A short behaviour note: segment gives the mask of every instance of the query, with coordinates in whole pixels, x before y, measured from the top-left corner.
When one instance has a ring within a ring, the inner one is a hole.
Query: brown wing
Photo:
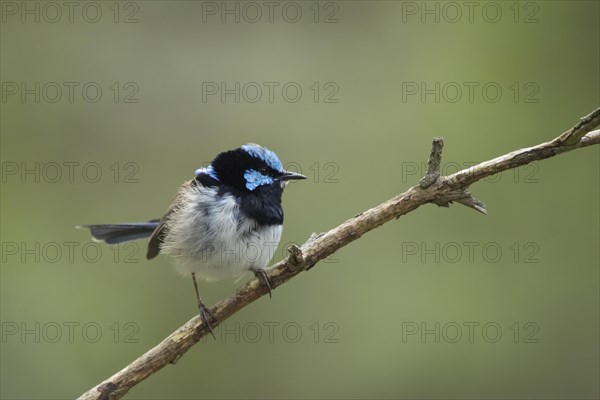
[[[153,232],[150,238],[147,249],[147,259],[149,260],[156,257],[160,251],[160,246],[163,241],[164,235],[165,222],[166,218],[172,210],[170,209],[160,221],[160,223],[156,229]]]
[[[163,242],[167,227],[166,228],[166,223],[171,214],[176,210],[179,204],[180,190],[162,218],[160,219],[159,224],[152,234],[149,241],[147,251],[147,259],[151,259],[156,257],[160,251],[160,246]],[[189,185],[193,184],[194,180],[184,183],[182,189]]]

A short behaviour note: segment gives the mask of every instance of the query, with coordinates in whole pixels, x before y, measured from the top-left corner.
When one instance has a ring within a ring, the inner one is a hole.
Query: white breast
[[[214,281],[229,277],[237,277],[252,268],[263,269],[267,267],[273,256],[281,238],[282,225],[259,226],[253,219],[242,218],[235,198],[228,194],[217,199],[217,189],[198,186],[185,186],[179,196],[181,205],[169,216],[166,233],[160,251],[174,258],[179,270],[188,276],[194,271],[197,277],[209,281]]]

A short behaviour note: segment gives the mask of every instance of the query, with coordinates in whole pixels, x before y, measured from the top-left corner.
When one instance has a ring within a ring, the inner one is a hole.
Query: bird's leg
[[[216,341],[216,337],[209,321],[209,317],[216,321],[216,319],[213,314],[205,305],[202,301],[200,297],[197,283],[195,274],[196,273],[192,272],[192,278],[195,290],[197,301],[200,317],[203,323]]]
[[[266,272],[264,269],[260,269],[252,267],[250,269],[254,274],[256,278],[260,281],[267,287],[270,299],[271,297],[272,299],[272,287],[270,281]]]

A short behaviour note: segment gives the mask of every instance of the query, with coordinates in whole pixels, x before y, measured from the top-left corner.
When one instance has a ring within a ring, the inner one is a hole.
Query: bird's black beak
[[[288,171],[284,171],[279,177],[279,179],[283,181],[294,180],[299,180],[306,179],[306,176],[303,175],[298,173]]]

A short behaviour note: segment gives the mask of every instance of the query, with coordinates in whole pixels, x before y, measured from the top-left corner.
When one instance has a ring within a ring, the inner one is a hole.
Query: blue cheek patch
[[[273,183],[274,181],[272,177],[266,176],[255,170],[249,169],[244,173],[244,177],[246,181],[246,186],[248,190],[253,190],[259,186]]]

